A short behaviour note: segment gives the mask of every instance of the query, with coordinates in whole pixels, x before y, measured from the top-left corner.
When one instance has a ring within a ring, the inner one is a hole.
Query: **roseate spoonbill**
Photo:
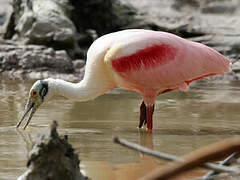
[[[90,47],[87,54],[87,59],[84,78],[78,83],[72,83],[57,79],[49,79],[39,80],[35,82],[30,90],[29,97],[21,120],[18,122],[17,127],[20,125],[26,115],[31,110],[30,115],[24,128],[28,125],[33,115],[37,109],[44,101],[48,101],[55,95],[61,95],[76,101],[87,101],[95,98],[109,90],[116,87],[137,91],[142,97],[142,102],[140,106],[140,112],[139,129],[146,123],[148,131],[152,131],[152,118],[154,110],[155,99],[159,94],[176,89],[181,90],[186,90],[191,82],[206,77],[230,71],[230,61],[218,52],[202,44],[190,41],[169,33],[149,30],[131,29],[133,30],[125,30],[108,34],[97,39]]]

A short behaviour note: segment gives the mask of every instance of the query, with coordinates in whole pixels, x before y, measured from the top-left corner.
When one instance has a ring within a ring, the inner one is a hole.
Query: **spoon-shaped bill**
[[[18,128],[21,124],[25,117],[29,112],[31,109],[36,109],[34,108],[35,104],[36,103],[32,102],[33,101],[29,98],[25,107],[22,117],[18,123],[17,123],[16,127]],[[31,114],[32,116],[35,111],[32,113],[32,112],[31,110]],[[31,120],[28,119],[29,122]],[[28,124],[30,122],[26,123]]]
[[[34,105],[31,110],[29,117],[26,124],[25,124],[23,129],[25,130],[25,129],[28,125],[29,124],[31,119],[33,115],[36,111],[36,109],[37,109],[35,105]]]

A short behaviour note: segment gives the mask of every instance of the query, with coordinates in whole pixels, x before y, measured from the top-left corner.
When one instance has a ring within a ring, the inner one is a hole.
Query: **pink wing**
[[[185,89],[187,85],[193,81],[209,76],[228,72],[230,68],[230,61],[218,52],[202,44],[186,40],[172,34],[159,32],[145,31],[146,32],[142,37],[142,44],[148,44],[143,48],[139,49],[133,53],[127,55],[123,55],[112,60],[112,67],[123,80],[128,88],[144,91],[144,89],[152,89],[161,92],[167,89]],[[125,48],[130,48],[126,46]],[[136,46],[140,45],[135,44]]]

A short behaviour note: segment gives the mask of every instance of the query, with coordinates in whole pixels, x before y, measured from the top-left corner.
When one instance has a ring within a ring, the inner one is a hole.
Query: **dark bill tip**
[[[24,119],[31,109],[31,113],[29,118],[28,119],[27,123],[24,127],[25,130],[26,127],[25,126],[29,124],[29,120],[30,122],[32,115],[33,117],[33,113],[37,110],[34,109],[36,109],[35,107],[35,103],[31,101],[31,99],[29,98],[24,110],[23,114],[19,122],[17,123],[16,128],[18,128],[21,124]]]
[[[31,119],[32,119],[33,115],[34,114],[36,110],[36,106],[33,106],[31,109],[31,111],[28,119],[26,124],[24,125],[23,129],[25,130],[28,125],[29,124]]]

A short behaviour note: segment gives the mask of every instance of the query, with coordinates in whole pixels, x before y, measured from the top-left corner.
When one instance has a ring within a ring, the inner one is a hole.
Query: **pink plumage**
[[[202,44],[187,40],[170,33],[147,30],[134,29],[132,30],[126,30],[108,34],[101,37],[94,42],[89,49],[84,80],[90,84],[90,82],[96,84],[98,81],[98,87],[102,86],[103,92],[105,92],[114,87],[118,87],[138,91],[141,95],[143,100],[140,109],[140,116],[139,127],[143,127],[143,124],[147,124],[147,129],[152,130],[152,115],[153,113],[155,100],[158,95],[175,89],[184,90],[188,89],[188,85],[192,82],[205,77],[223,73],[229,71],[231,62],[218,52]],[[103,59],[105,63],[101,63]],[[99,77],[97,80],[94,78]]]
[[[134,53],[130,55],[117,58],[112,61],[112,65],[116,71],[121,73],[126,72],[137,71],[141,69],[143,65],[145,70],[152,68],[153,68],[159,65],[162,65],[168,63],[168,61],[174,60],[177,50],[174,48],[168,45],[163,44],[159,45],[156,44],[149,47],[147,47]]]
[[[77,101],[87,101],[95,98],[115,87],[119,87],[136,91],[140,93],[143,100],[140,107],[139,129],[146,123],[148,131],[152,131],[152,118],[154,110],[154,106],[155,100],[158,95],[175,89],[184,90],[188,89],[188,85],[192,82],[205,77],[223,73],[230,71],[230,61],[218,52],[202,44],[186,40],[173,34],[148,30],[132,29],[134,30],[126,30],[108,34],[97,39],[90,47],[88,51],[84,77],[79,83],[72,83],[57,79],[57,80],[51,78],[35,82],[30,91],[28,102],[26,106],[25,111],[20,121],[18,122],[17,127],[21,124],[26,114],[31,110],[30,116],[24,128],[26,127],[37,108],[45,101],[49,100],[55,95],[59,95]],[[38,91],[44,87],[46,91],[44,96]]]
[[[153,107],[157,95],[158,95],[164,92],[176,89],[185,90],[191,82],[205,77],[228,72],[230,68],[230,61],[218,52],[202,44],[190,41],[169,33],[146,30],[126,30],[106,35],[104,38],[112,39],[110,48],[116,46],[121,46],[121,51],[116,54],[111,60],[111,65],[114,72],[118,77],[115,85],[124,88],[138,91],[142,96],[144,105],[146,105],[146,109]],[[152,111],[149,115],[145,112],[146,116],[144,121],[147,125],[148,129],[152,129],[152,117],[150,117],[153,110],[148,111]],[[141,127],[143,122],[138,126]]]
[[[123,49],[123,53],[118,55],[116,58],[112,59],[112,66],[114,70],[122,79],[127,88],[137,90],[142,94],[144,102],[147,104],[154,104],[155,99],[153,97],[169,89],[184,89],[190,82],[209,76],[219,74],[229,71],[230,61],[218,52],[202,44],[186,40],[170,33],[158,32],[146,30],[136,31],[134,33],[130,33],[121,40],[131,42],[123,46],[124,49],[131,48],[137,43],[138,49],[130,54],[125,55]],[[136,41],[131,41],[131,39],[136,39]],[[124,88],[124,85],[120,86]],[[139,49],[139,44],[141,44]]]

